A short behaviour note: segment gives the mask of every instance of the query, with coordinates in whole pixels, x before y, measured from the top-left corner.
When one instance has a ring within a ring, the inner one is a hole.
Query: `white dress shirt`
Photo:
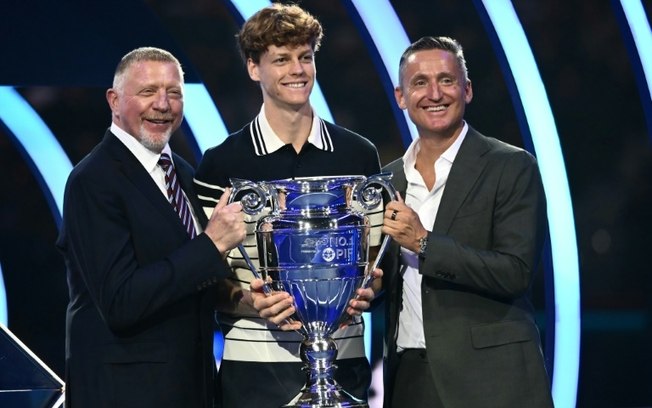
[[[411,143],[403,157],[404,163],[404,170],[407,182],[407,188],[404,202],[417,213],[423,226],[430,232],[434,224],[448,176],[456,156],[468,130],[468,125],[464,123],[463,129],[455,141],[436,161],[434,165],[436,178],[432,191],[428,189],[421,175],[415,168],[416,158],[420,148],[420,139],[416,139]],[[408,249],[401,247],[401,273],[403,277],[402,307],[399,316],[399,322],[397,342],[398,351],[409,348],[426,348],[423,324],[421,289],[422,276],[419,272],[419,260],[417,254]]]
[[[153,152],[144,146],[135,138],[112,122],[110,129],[111,132],[124,144],[143,166],[152,178],[161,191],[165,198],[168,199],[168,195],[165,178],[165,173],[161,166],[158,165],[158,161],[162,153],[167,153],[174,165],[171,149],[167,143],[160,154]],[[186,195],[185,191],[181,189],[192,215],[193,221],[197,234],[201,233],[202,229],[199,224],[192,206]]]

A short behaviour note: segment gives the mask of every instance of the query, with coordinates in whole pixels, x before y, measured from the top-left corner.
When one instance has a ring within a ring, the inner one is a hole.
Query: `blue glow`
[[[645,11],[641,2],[634,0],[619,0],[624,12],[640,57],[640,61],[644,72],[647,83],[649,96],[652,98],[652,32]]]
[[[555,347],[552,392],[556,408],[576,407],[580,349],[580,294],[578,258],[572,206],[565,168],[558,135],[549,102],[532,53],[524,32],[510,1],[506,0],[482,0],[503,47],[519,92],[532,137],[541,172],[548,203],[548,215],[554,271],[555,315]]]
[[[0,86],[0,120],[2,120],[25,150],[35,165],[38,171],[38,176],[42,177],[56,205],[56,209],[60,218],[62,213],[65,184],[68,176],[72,169],[72,164],[54,135],[40,117],[13,87]]]
[[[40,117],[13,87],[0,86],[0,120],[4,122],[8,129],[22,146],[31,159],[39,173],[35,177],[42,177],[56,206],[51,210],[58,216],[57,221],[61,220],[65,183],[72,168],[71,163],[51,131],[47,127]],[[8,314],[5,289],[1,268],[0,270],[0,322],[7,326]]]
[[[217,145],[224,141],[229,133],[213,101],[204,84],[198,83],[186,83],[184,89],[184,116],[202,153],[203,153],[209,148]]]
[[[0,324],[4,325],[4,326],[8,327],[8,314],[6,298],[6,291],[2,271],[2,267],[0,263]]]
[[[328,121],[334,124],[334,120],[332,115],[317,81],[316,80],[310,98],[310,102],[313,108],[319,117]],[[272,1],[266,0],[231,0],[232,3],[245,20],[249,18],[259,10],[270,5]]]
[[[362,0],[351,0],[371,36],[383,62],[387,73],[395,86],[399,84],[399,80],[398,75],[400,58],[405,49],[410,45],[410,41],[397,15],[388,0],[378,0],[374,1]],[[406,109],[403,112],[407,126],[409,130],[413,140],[419,136],[416,127],[410,119]]]

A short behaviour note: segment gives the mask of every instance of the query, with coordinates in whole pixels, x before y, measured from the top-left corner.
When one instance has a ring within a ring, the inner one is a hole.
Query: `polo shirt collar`
[[[286,145],[272,129],[266,117],[263,104],[259,114],[250,124],[250,132],[256,155],[263,156],[274,152]],[[313,116],[311,130],[307,142],[324,151],[334,151],[333,142],[324,121],[316,115],[313,110]]]

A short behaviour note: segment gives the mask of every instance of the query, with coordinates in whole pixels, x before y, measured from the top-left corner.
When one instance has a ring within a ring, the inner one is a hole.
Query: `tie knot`
[[[170,157],[167,153],[162,153],[158,161],[158,164],[162,167],[164,171],[167,171],[172,165],[172,161]]]

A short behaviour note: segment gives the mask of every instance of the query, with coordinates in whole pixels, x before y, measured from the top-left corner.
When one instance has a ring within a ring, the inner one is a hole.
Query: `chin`
[[[145,131],[141,129],[140,143],[148,149],[152,151],[157,153],[161,152],[170,139],[171,138],[172,130],[169,130],[162,134],[153,134]]]

